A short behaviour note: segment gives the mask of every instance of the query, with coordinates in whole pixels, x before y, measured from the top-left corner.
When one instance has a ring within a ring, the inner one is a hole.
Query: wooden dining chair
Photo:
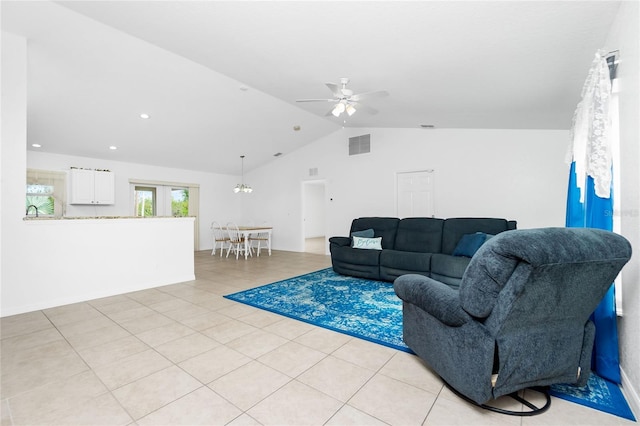
[[[222,227],[218,222],[214,221],[211,225],[212,236],[213,240],[213,247],[211,255],[215,255],[216,249],[219,243],[220,247],[220,254],[221,258],[225,249],[229,244],[230,239],[228,234]]]
[[[238,259],[240,255],[245,253],[245,243],[244,236],[240,233],[237,224],[230,222],[227,225],[227,231],[229,238],[229,245],[226,258],[232,250],[236,255],[236,259]],[[247,244],[247,253],[252,256],[252,252],[251,248],[249,244]]]
[[[260,254],[261,247],[270,248],[270,237],[268,232],[262,232],[250,235],[249,238],[251,248],[255,247],[256,249],[257,255],[259,258]],[[267,222],[262,222],[260,227],[267,227],[269,226]]]

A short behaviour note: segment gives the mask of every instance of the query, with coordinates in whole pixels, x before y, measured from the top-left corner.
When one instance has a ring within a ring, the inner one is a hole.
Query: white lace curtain
[[[578,104],[574,114],[570,138],[570,144],[567,154],[567,163],[575,162],[575,169],[577,185],[580,190],[580,201],[584,203],[585,187],[588,175],[594,179],[595,192],[598,197],[606,199],[610,197],[610,192],[612,176],[611,170],[612,160],[611,142],[609,137],[610,128],[609,104],[611,93],[611,83],[609,70],[604,51],[597,51],[582,90],[582,99]]]

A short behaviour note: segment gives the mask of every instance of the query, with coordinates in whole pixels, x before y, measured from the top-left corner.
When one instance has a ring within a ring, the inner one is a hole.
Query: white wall
[[[27,154],[27,168],[61,171],[68,171],[70,167],[94,168],[111,170],[115,174],[116,186],[115,191],[116,201],[114,205],[89,206],[77,205],[68,205],[66,209],[66,216],[133,216],[129,182],[129,178],[157,181],[194,184],[200,185],[199,226],[199,242],[201,250],[212,249],[210,225],[213,220],[225,223],[230,220],[237,220],[240,216],[242,199],[232,191],[239,178],[228,175],[169,168],[122,162],[40,152],[29,150]]]
[[[640,415],[640,252],[640,126],[638,118],[640,117],[640,90],[639,86],[640,66],[639,52],[640,48],[640,8],[638,2],[627,1],[622,3],[605,47],[607,51],[619,50],[619,64],[618,68],[620,121],[621,167],[620,212],[616,212],[621,220],[621,233],[630,241],[635,252],[629,264],[622,271],[622,308],[624,315],[619,321],[620,360],[623,379],[623,389],[637,416]]]
[[[347,235],[352,218],[362,216],[396,216],[395,191],[396,172],[435,169],[435,211],[437,217],[477,216],[500,217],[517,220],[520,228],[564,226],[568,166],[564,161],[569,131],[545,130],[377,129],[345,129],[279,158],[271,164],[246,174],[246,180],[253,183],[254,192],[246,198],[246,211],[259,210],[274,226],[274,248],[302,252],[303,229],[302,222],[302,181],[324,179],[327,183],[325,206],[326,210],[326,236]],[[371,153],[354,156],[348,156],[348,137],[371,133]],[[309,168],[318,168],[318,176],[308,177]]]

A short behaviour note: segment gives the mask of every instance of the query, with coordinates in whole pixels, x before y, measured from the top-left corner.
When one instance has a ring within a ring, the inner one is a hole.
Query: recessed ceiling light
[[[140,118],[145,119],[149,119],[150,117],[150,115],[145,113],[141,113],[143,114],[140,114]]]
[[[41,144],[33,143],[31,146],[35,148],[40,148],[41,146]]]
[[[111,145],[113,146],[109,146],[109,149],[112,150],[117,150],[118,148],[119,147],[115,146]]]

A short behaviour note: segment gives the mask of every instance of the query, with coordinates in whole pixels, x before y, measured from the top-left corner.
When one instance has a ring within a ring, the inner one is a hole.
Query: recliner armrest
[[[461,308],[458,291],[453,289],[445,284],[424,276],[415,274],[408,274],[398,277],[394,282],[394,289],[397,296],[404,301],[420,308],[447,325],[455,327],[463,325],[473,318]]]
[[[329,240],[330,244],[334,244],[338,246],[350,246],[351,244],[351,238],[349,237],[335,236],[337,237],[330,237]]]

